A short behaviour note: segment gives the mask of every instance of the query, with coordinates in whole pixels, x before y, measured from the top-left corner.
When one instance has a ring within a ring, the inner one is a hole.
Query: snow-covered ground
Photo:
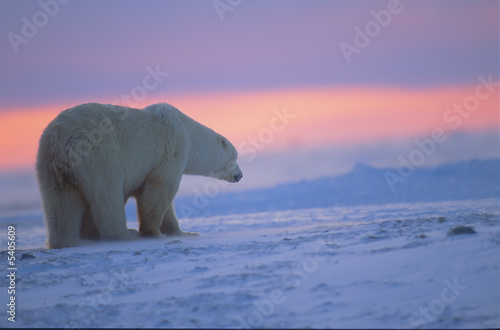
[[[200,232],[200,237],[96,244],[92,246],[54,250],[44,250],[45,230],[40,210],[21,212],[10,209],[0,214],[0,242],[3,274],[0,281],[0,296],[4,309],[0,327],[225,327],[256,328],[260,327],[379,328],[471,328],[500,327],[500,198],[488,198],[432,202],[423,201],[295,209],[181,218],[181,229]],[[10,223],[16,227],[16,323],[8,321],[7,305],[9,281],[7,267],[7,227]],[[126,206],[129,227],[137,229],[133,203]],[[475,233],[452,234],[458,227],[471,228]],[[214,199],[227,198],[222,194]]]
[[[0,178],[0,257],[3,271],[0,277],[0,300],[4,307],[0,327],[215,327],[248,328],[270,327],[359,328],[473,328],[500,327],[500,160],[490,159],[447,164],[433,168],[419,168],[391,191],[386,172],[397,173],[397,169],[381,169],[359,164],[345,175],[291,183],[265,189],[225,193],[206,191],[213,183],[200,186],[198,195],[178,197],[176,206],[183,230],[200,232],[200,237],[108,243],[49,251],[44,248],[46,235],[35,183],[26,176]],[[14,225],[16,241],[15,281],[8,277],[8,225]],[[137,228],[135,203],[131,202],[125,206],[129,228]],[[7,304],[15,296],[15,323],[8,321]],[[8,291],[14,284],[15,294]]]

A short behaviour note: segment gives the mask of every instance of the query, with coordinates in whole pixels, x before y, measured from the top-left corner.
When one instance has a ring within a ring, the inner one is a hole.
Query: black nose
[[[234,175],[233,179],[234,177],[234,182],[239,182],[243,176],[241,172],[235,175]]]

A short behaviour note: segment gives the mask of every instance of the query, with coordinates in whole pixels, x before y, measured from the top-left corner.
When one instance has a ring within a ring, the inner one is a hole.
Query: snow
[[[412,173],[407,177],[400,175],[399,169],[385,168],[375,168],[358,162],[349,173],[333,177],[323,177],[316,180],[287,183],[271,188],[228,194],[218,199],[216,180],[199,187],[193,196],[179,197],[176,201],[176,212],[182,217],[222,214],[229,214],[322,207],[378,204],[405,202],[415,202],[493,198],[500,198],[500,159],[474,160],[443,165],[435,167],[422,167],[410,172],[406,168],[402,173]]]
[[[406,196],[402,201],[387,192],[385,200],[381,196],[378,178],[384,170],[358,165],[349,175],[317,181],[306,181],[260,191],[271,201],[278,200],[284,191],[301,192],[311,206],[292,204],[287,209],[283,203],[260,206],[253,191],[222,194],[209,199],[209,205],[196,217],[181,217],[181,229],[200,232],[200,237],[106,243],[83,247],[49,250],[44,249],[45,233],[41,210],[29,208],[25,211],[9,209],[0,213],[0,237],[1,255],[7,264],[7,225],[15,224],[17,248],[16,323],[8,322],[6,312],[0,319],[0,327],[127,327],[150,328],[162,327],[299,328],[475,328],[500,327],[500,202],[498,181],[480,179],[494,176],[499,167],[489,160],[448,165],[415,173],[405,184]],[[363,182],[369,182],[363,193],[347,195],[341,205],[335,205],[336,192],[325,189],[335,182],[334,190],[353,184],[352,192],[361,187]],[[312,202],[328,191],[332,192],[332,204],[316,208]],[[8,277],[0,276],[0,300],[8,302]],[[134,203],[126,205],[129,228],[137,228]],[[247,201],[240,211],[228,214],[223,208],[236,200]],[[473,228],[474,234],[449,235],[450,231],[460,226]],[[451,172],[455,178],[477,183],[460,190],[463,185],[447,180]],[[360,201],[361,195],[378,196]],[[409,189],[413,177],[418,187]],[[431,180],[438,180],[440,184],[432,184]],[[417,198],[426,194],[432,198]]]

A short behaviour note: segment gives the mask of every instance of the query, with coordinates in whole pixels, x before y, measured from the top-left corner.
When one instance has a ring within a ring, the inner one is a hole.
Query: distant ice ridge
[[[192,196],[184,196],[176,199],[176,211],[180,217],[186,217],[229,214],[234,214],[323,207],[380,204],[410,202],[426,202],[494,198],[500,198],[500,159],[490,159],[488,160],[473,160],[427,168],[422,167],[411,170],[403,166],[399,168],[376,168],[363,164],[358,164],[347,174],[334,177],[326,177],[314,180],[283,184],[272,188],[230,193],[214,196],[207,194],[201,188],[199,194]],[[401,181],[388,181],[395,176]]]

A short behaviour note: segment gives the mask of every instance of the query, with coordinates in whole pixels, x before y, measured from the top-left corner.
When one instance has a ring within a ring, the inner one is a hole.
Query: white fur
[[[183,173],[209,176],[237,183],[243,174],[236,163],[237,151],[227,139],[195,121],[168,104],[154,104],[142,110],[116,106],[91,103],[77,106],[62,112],[47,126],[40,139],[36,166],[48,235],[47,248],[58,248],[81,245],[91,240],[133,239],[139,235],[136,231],[127,229],[124,208],[124,204],[131,195],[137,199],[140,236],[159,237],[170,234],[195,234],[181,231],[174,210],[172,201],[177,191]]]

